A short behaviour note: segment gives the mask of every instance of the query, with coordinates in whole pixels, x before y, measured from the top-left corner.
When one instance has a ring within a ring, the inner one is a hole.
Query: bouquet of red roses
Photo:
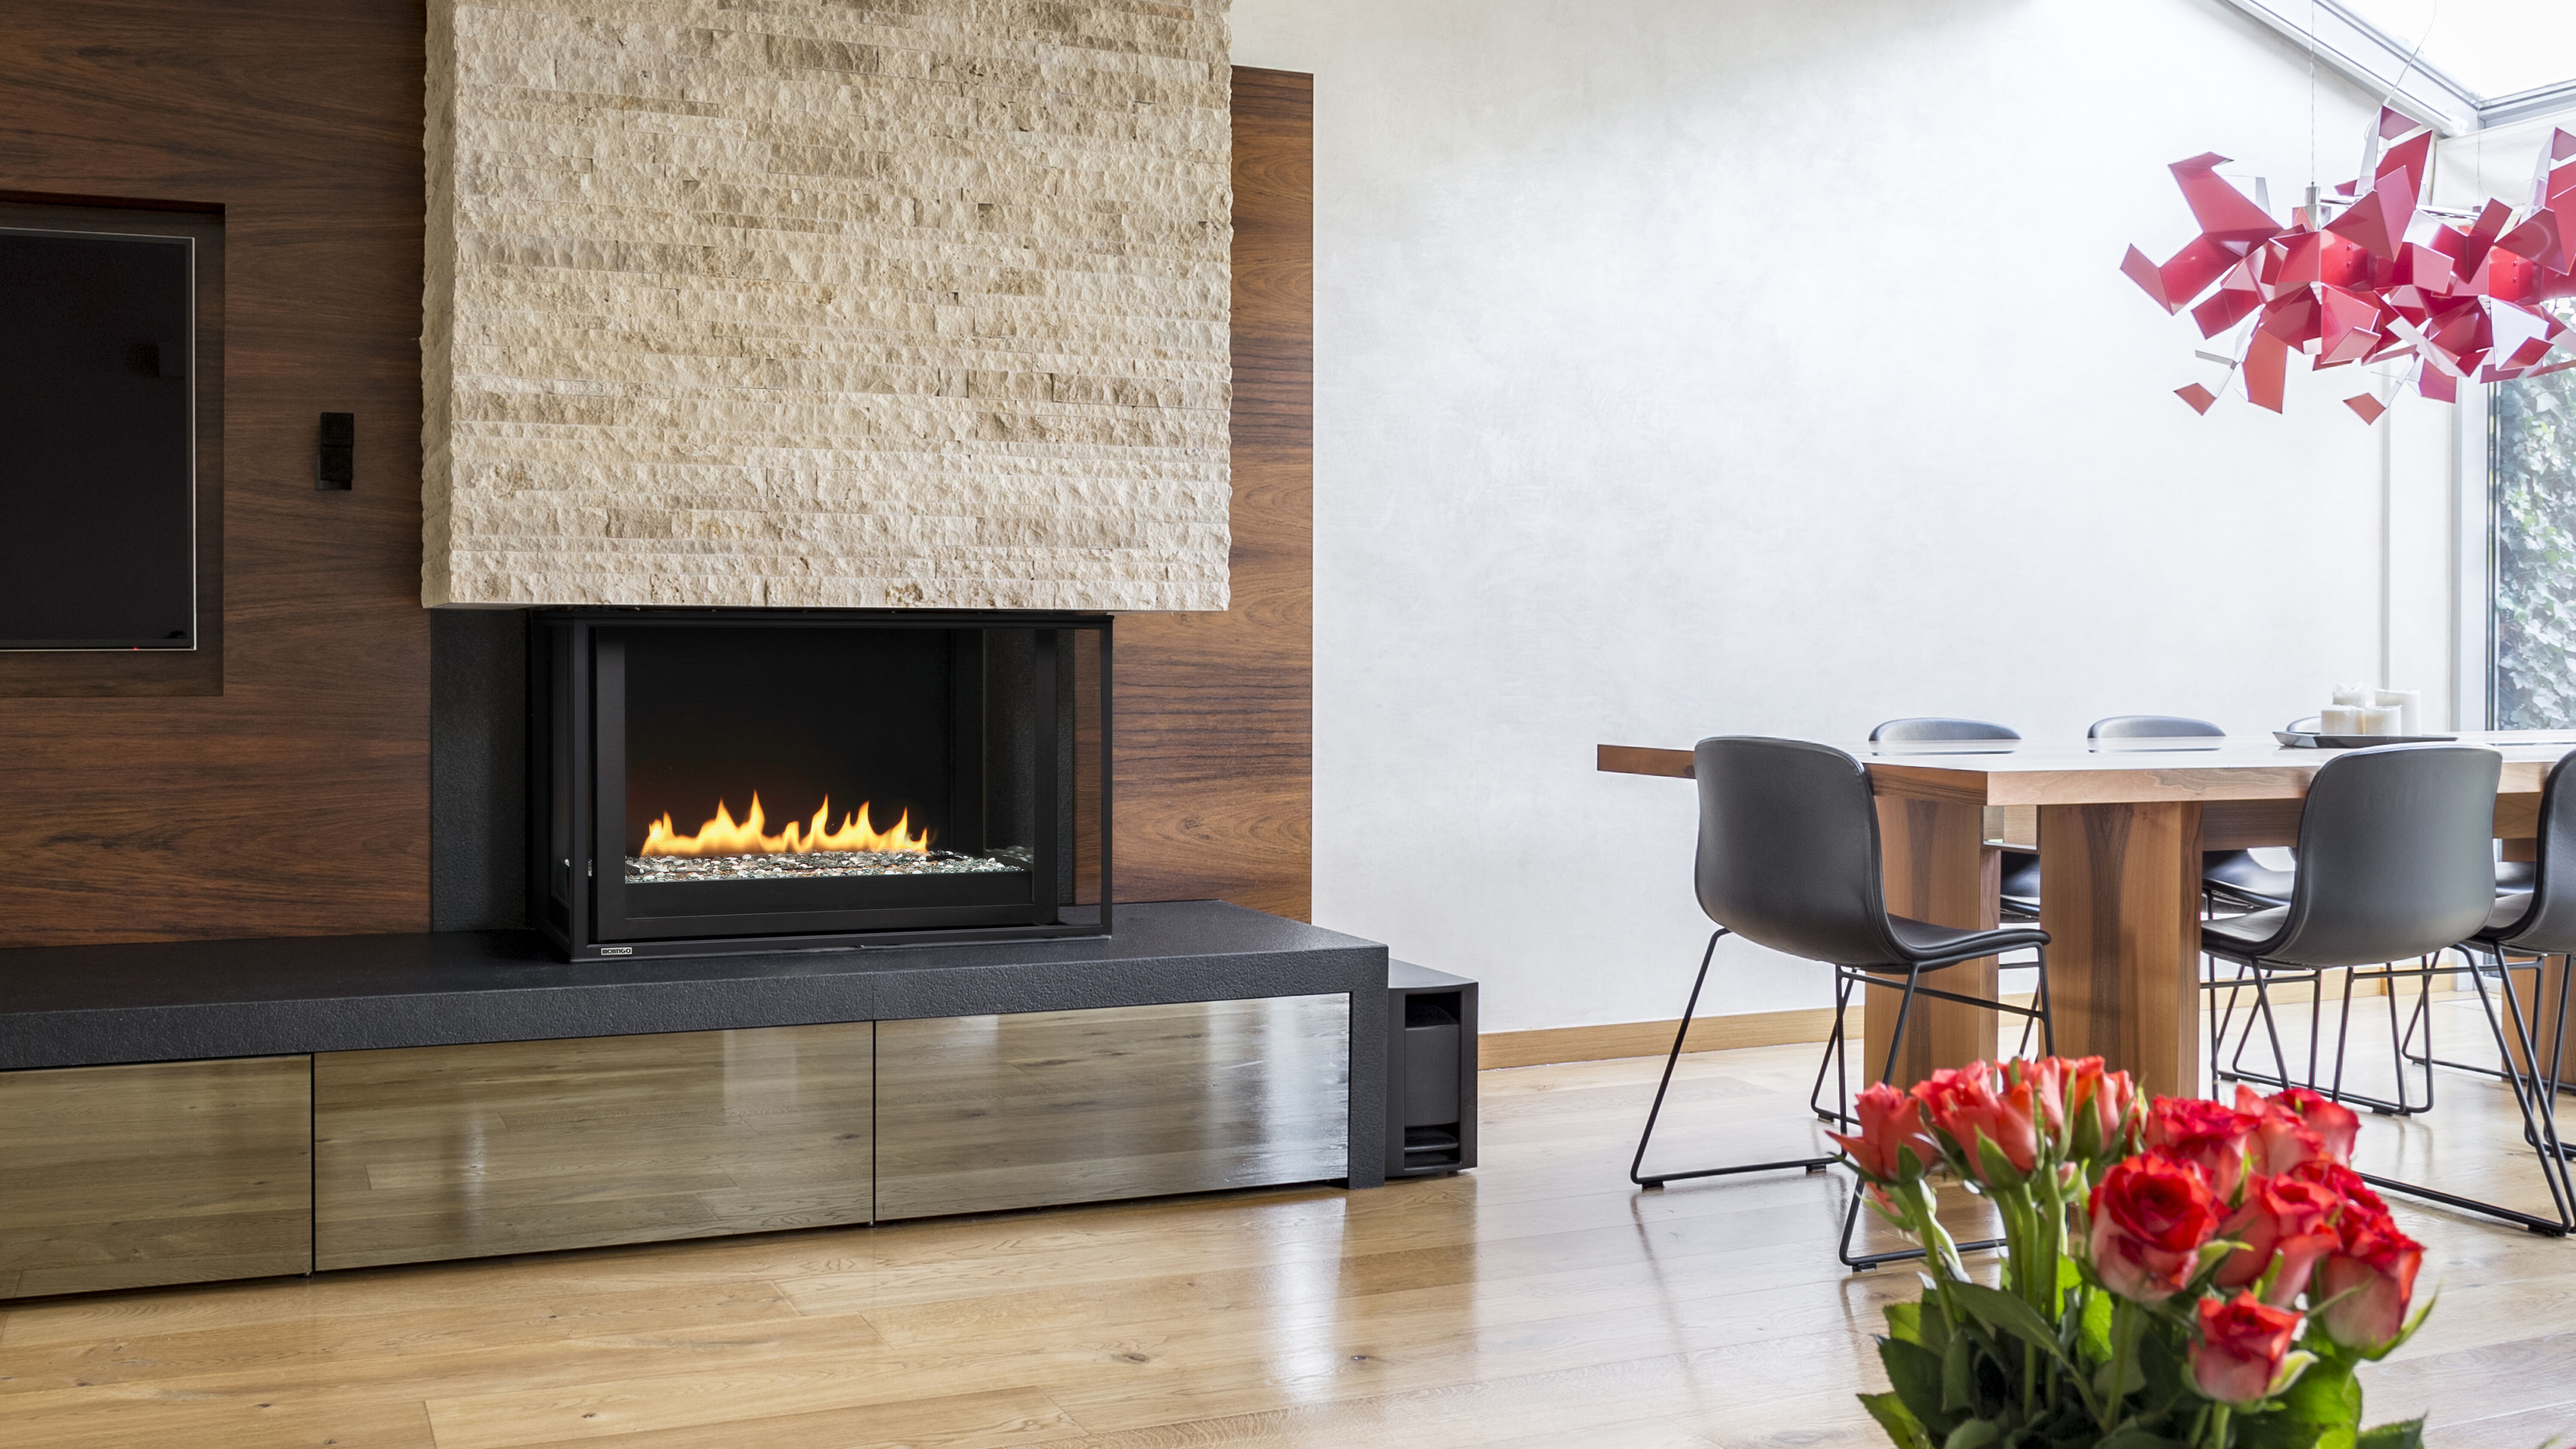
[[[1835,1135],[1877,1209],[1927,1250],[1924,1299],[1887,1308],[1890,1333],[1877,1341],[1892,1389],[1861,1399],[1900,1449],[1982,1449],[1989,1444],[2214,1449],[2420,1449],[2421,1419],[2362,1430],[2357,1365],[2382,1357],[2411,1335],[2430,1307],[2408,1314],[2423,1249],[2395,1226],[2381,1200],[2348,1165],[2358,1116],[2315,1092],[2295,1088],[2267,1098],[2239,1086],[2235,1105],[2175,1097],[2141,1105],[2127,1073],[2105,1073],[2101,1060],[2048,1058],[1941,1071],[1908,1092],[1874,1084],[1856,1102],[1857,1135]],[[1945,1169],[1996,1205],[2007,1241],[2000,1288],[1973,1282],[1936,1214],[1929,1174]]]

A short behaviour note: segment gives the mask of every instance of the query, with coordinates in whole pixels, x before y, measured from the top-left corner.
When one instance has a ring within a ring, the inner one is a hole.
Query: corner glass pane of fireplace
[[[963,616],[895,620],[729,612],[678,616],[608,612],[540,615],[535,655],[547,678],[541,812],[547,821],[546,924],[577,957],[861,941],[894,933],[1066,934],[1104,928],[1089,912],[1068,917],[1064,907],[1097,900],[1102,856],[1097,782],[1105,778],[1104,618],[990,622]]]

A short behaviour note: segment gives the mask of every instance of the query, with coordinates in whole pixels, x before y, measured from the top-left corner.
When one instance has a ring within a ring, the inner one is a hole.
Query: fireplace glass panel
[[[1106,765],[1100,703],[1080,697],[1103,678],[1107,621],[987,622],[606,614],[541,616],[536,657],[547,671],[546,761],[534,781],[549,818],[548,923],[576,954],[667,954],[685,940],[754,949],[762,939],[965,930],[1058,935],[1103,926],[1063,916],[1067,903],[1098,900],[1100,792]]]

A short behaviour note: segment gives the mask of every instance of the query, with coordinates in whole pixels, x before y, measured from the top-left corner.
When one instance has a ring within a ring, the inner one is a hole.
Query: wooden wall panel
[[[1304,920],[1310,908],[1312,678],[1312,77],[1237,67],[1234,83],[1234,180],[1231,608],[1221,614],[1138,615],[1119,621],[1115,883],[1123,901],[1214,897]]]
[[[0,191],[114,202],[222,207],[225,254],[223,679],[220,697],[140,699],[0,698],[0,793],[12,831],[7,869],[0,871],[0,945],[411,930],[427,928],[427,621],[418,603],[423,12],[416,0],[10,0],[0,54]],[[356,413],[359,473],[353,492],[316,492],[312,475],[318,413]]]

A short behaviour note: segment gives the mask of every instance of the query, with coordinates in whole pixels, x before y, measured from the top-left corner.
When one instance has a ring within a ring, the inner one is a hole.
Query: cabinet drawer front
[[[323,1269],[868,1222],[872,1207],[873,1023],[847,1024],[322,1054],[315,1059],[315,1259]]]
[[[1342,1178],[1348,1167],[1348,998],[1338,994],[880,1023],[878,1216],[893,1219]]]
[[[0,1298],[308,1272],[312,1265],[310,1059],[297,1056],[0,1072]]]

